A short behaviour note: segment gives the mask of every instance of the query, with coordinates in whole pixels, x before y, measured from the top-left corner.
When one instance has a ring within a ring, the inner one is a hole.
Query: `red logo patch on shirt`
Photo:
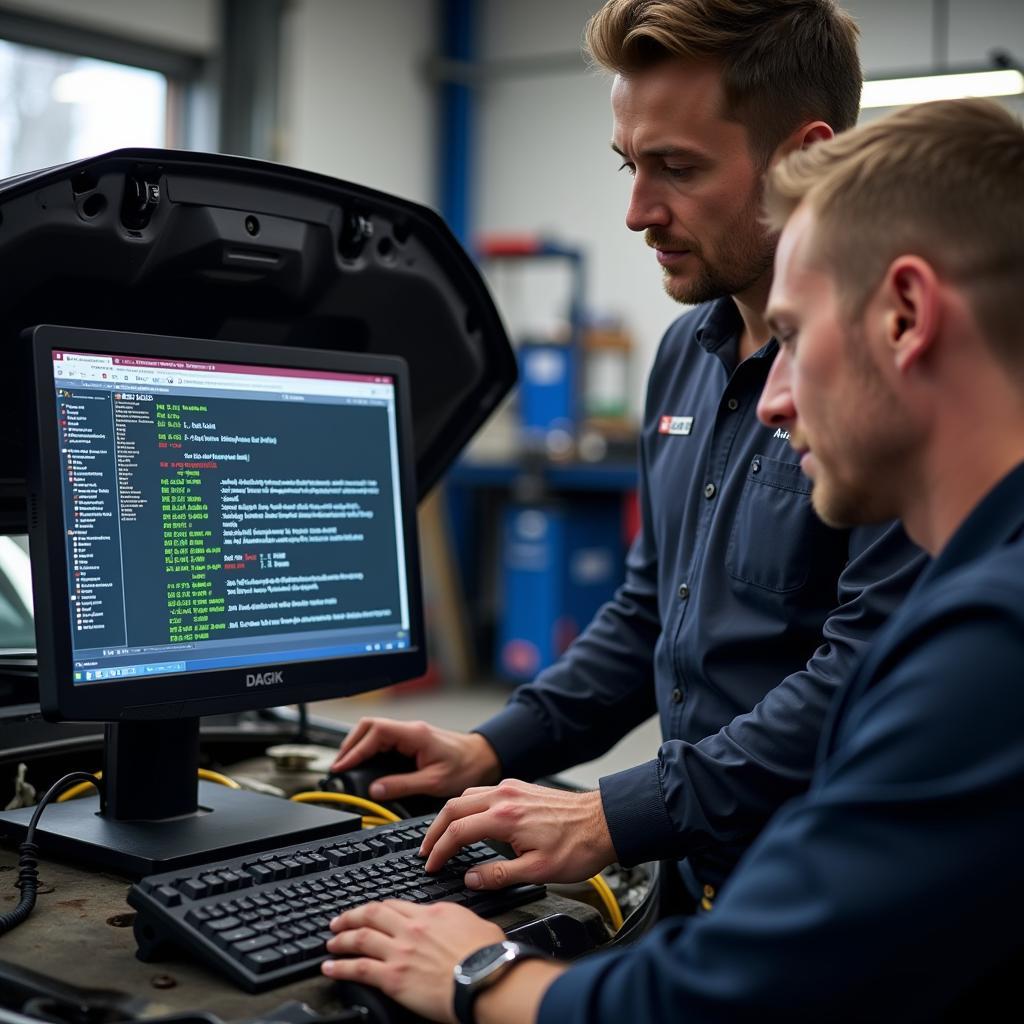
[[[662,415],[659,420],[658,432],[662,434],[680,436],[688,435],[692,432],[693,416],[684,416]]]

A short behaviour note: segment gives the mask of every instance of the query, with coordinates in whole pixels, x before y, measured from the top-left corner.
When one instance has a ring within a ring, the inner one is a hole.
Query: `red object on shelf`
[[[475,245],[477,252],[482,256],[492,258],[496,257],[523,256],[538,254],[542,248],[542,242],[534,235],[492,235],[482,236],[477,239]]]

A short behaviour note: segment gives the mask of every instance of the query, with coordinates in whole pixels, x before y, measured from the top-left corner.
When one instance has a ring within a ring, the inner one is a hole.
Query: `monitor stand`
[[[197,781],[199,754],[199,719],[184,719],[117,723],[106,725],[103,772],[104,800],[92,796],[46,806],[35,832],[41,856],[59,858],[134,878],[282,846],[306,843],[359,829],[361,816]],[[22,841],[34,808],[0,813],[0,830]]]

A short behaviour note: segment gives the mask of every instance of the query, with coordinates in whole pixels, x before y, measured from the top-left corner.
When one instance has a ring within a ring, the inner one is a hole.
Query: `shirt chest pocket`
[[[798,465],[757,455],[751,462],[732,527],[726,555],[726,570],[733,579],[777,593],[799,590],[822,568],[815,562],[825,554],[821,547],[834,548],[839,533],[824,525],[813,510],[810,499],[812,483],[801,471]]]

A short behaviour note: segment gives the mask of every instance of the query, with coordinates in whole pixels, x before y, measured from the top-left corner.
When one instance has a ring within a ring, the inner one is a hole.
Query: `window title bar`
[[[99,355],[88,353],[62,351],[53,351],[53,362],[86,365],[94,371],[106,366],[111,368],[198,373],[236,374],[269,377],[328,380],[394,385],[394,378],[389,375],[375,375],[342,373],[298,368],[225,363],[207,363],[184,360],[172,360],[137,357]]]

